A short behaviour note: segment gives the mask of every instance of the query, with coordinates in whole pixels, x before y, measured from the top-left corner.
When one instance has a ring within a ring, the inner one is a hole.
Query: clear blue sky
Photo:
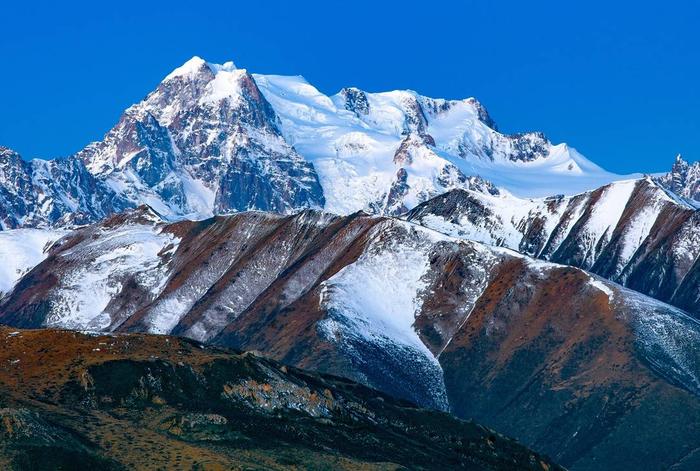
[[[690,1],[636,2],[493,1],[309,2],[281,1],[161,2],[121,0],[116,2],[5,2],[0,37],[0,143],[20,151],[26,158],[66,156],[99,138],[117,121],[121,111],[147,94],[171,70],[195,54],[215,63],[229,60],[256,73],[301,74],[322,91],[330,94],[349,84],[372,92],[408,87],[428,96],[451,98],[474,96],[484,103],[504,131],[543,130],[554,142],[566,141],[604,167],[619,172],[665,170],[679,151],[691,160],[700,159],[700,9]]]

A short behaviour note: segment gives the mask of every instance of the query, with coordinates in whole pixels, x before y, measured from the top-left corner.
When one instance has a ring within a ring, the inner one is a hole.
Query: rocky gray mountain
[[[82,224],[98,220],[106,216],[130,207],[129,203],[104,183],[91,174],[79,159],[72,158],[49,161],[35,160],[28,162],[22,159],[19,154],[5,147],[0,147],[0,227],[5,230],[21,227],[37,227],[51,225]]]
[[[251,209],[285,212],[306,207],[323,207],[323,194],[313,167],[288,144],[281,135],[277,116],[248,73],[229,64],[215,66],[198,59],[194,59],[172,73],[142,102],[129,108],[118,123],[101,142],[92,144],[78,154],[91,172],[126,194],[135,205],[147,202],[162,214],[173,217],[209,215]]]
[[[700,162],[689,163],[679,154],[676,158],[672,167],[671,171],[655,178],[658,182],[681,197],[698,202],[700,202]]]

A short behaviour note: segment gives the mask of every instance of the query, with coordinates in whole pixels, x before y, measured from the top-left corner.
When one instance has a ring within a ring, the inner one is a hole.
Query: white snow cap
[[[186,76],[198,73],[204,65],[208,66],[211,71],[215,74],[221,71],[230,72],[237,69],[233,61],[228,61],[222,64],[218,64],[210,63],[198,56],[193,56],[193,57],[167,75],[164,80],[168,80],[177,77]]]

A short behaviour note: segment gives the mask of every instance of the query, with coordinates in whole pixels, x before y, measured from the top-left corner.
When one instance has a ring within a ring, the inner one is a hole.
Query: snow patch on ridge
[[[124,225],[115,230],[103,230],[93,242],[61,254],[66,260],[79,260],[78,268],[62,274],[51,310],[45,321],[45,326],[84,330],[105,330],[109,328],[113,320],[106,310],[109,304],[121,291],[127,281],[133,279],[139,287],[154,297],[162,290],[167,280],[166,273],[161,269],[162,259],[165,249],[169,247],[169,253],[176,248],[179,239],[169,233],[162,233],[157,227],[141,225]]]
[[[429,268],[428,255],[429,249],[438,234],[413,228],[406,224],[399,226],[399,230],[407,232],[405,239],[401,237],[395,238],[387,245],[382,239],[380,231],[397,229],[393,221],[381,226],[375,234],[375,239],[355,263],[345,267],[332,277],[322,283],[319,304],[329,315],[318,324],[323,337],[346,346],[349,351],[364,349],[363,345],[378,346],[392,357],[400,369],[405,369],[408,357],[422,373],[410,381],[424,384],[436,406],[444,408],[447,404],[443,374],[438,360],[421,340],[413,325],[422,305],[420,294],[427,285],[423,278]]]
[[[594,287],[608,296],[609,301],[612,301],[614,296],[614,292],[607,283],[611,282],[604,281],[588,273],[589,277],[589,283]]]
[[[636,185],[638,180],[619,181],[604,188],[603,193],[598,201],[595,205],[596,210],[592,214],[587,223],[588,232],[596,238],[594,244],[607,231],[611,232],[617,225]]]
[[[399,342],[431,355],[419,338],[413,327],[415,316],[422,303],[416,296],[425,286],[421,278],[427,269],[427,254],[410,247],[402,247],[397,244],[372,256],[363,257],[354,264],[346,267],[324,283],[320,302],[325,308],[342,314],[348,322],[356,327],[354,333],[365,336],[372,341],[390,339],[392,343]]]
[[[643,207],[629,223],[625,232],[622,236],[620,258],[618,270],[621,270],[631,259],[643,242],[648,236],[660,213],[663,207],[660,200],[656,199],[650,206]]]
[[[202,96],[200,103],[204,103],[217,102],[224,99],[231,99],[234,105],[241,96],[241,92],[240,79],[246,75],[246,71],[242,69],[240,70],[236,69],[228,70],[222,66],[216,70],[217,71],[213,80],[207,86],[208,92]]]

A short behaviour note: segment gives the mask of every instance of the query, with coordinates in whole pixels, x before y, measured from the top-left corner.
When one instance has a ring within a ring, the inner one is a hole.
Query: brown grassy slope
[[[89,469],[398,469],[406,467],[414,469],[557,469],[556,465],[516,443],[476,424],[460,421],[442,413],[418,409],[360,385],[333,377],[312,375],[251,354],[239,354],[207,347],[179,338],[147,335],[91,336],[73,332],[52,330],[20,331],[0,327],[0,465],[5,469]]]

